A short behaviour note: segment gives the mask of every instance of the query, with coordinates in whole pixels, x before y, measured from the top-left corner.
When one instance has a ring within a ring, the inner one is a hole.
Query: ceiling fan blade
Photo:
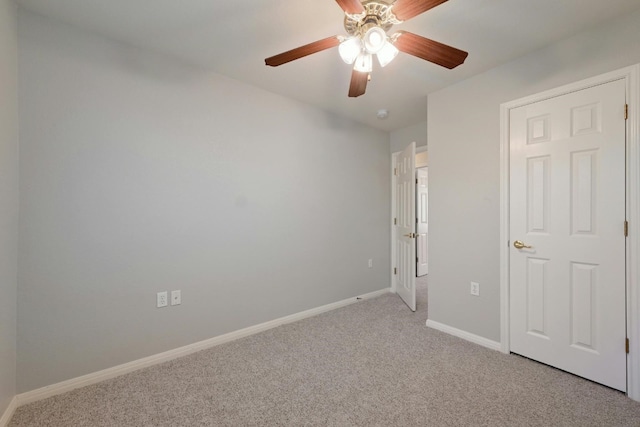
[[[404,21],[408,20],[437,6],[449,0],[397,0],[392,7],[392,11],[399,20]]]
[[[336,1],[345,13],[352,14],[359,14],[365,11],[365,10],[360,1],[361,0],[336,0]]]
[[[367,82],[368,84],[369,73],[353,70],[351,80],[348,97],[357,97],[364,94],[366,90]]]
[[[336,36],[332,36],[288,51],[265,59],[266,65],[275,67],[289,62],[336,46],[340,45],[340,39]]]
[[[441,43],[415,34],[410,32],[402,31],[397,31],[399,35],[394,43],[395,47],[401,51],[425,60],[429,61],[447,68],[452,69],[464,63],[469,53]]]

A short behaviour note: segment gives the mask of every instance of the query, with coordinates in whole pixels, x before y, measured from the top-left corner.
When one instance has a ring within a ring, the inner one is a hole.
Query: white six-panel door
[[[396,291],[412,311],[416,311],[416,295],[415,288],[416,266],[415,233],[415,142],[412,142],[404,151],[396,156],[395,170],[396,224],[395,234],[396,238],[395,246],[396,250]]]
[[[622,391],[626,391],[625,238],[624,234],[625,212],[625,85],[623,81],[616,81],[510,110],[510,341],[511,351],[573,373]],[[529,247],[515,248],[516,240]]]
[[[428,274],[428,175],[427,168],[422,168],[417,170],[417,181],[416,216],[417,230],[416,234],[417,262],[417,276],[419,277]]]

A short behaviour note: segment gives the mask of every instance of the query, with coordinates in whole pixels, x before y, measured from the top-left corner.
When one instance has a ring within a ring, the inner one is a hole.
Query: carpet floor
[[[15,414],[9,426],[382,426],[640,426],[640,405],[619,392],[515,355],[502,354],[426,327],[426,280],[419,280],[418,312],[412,314],[396,295],[390,294],[362,302],[90,386],[20,407]]]

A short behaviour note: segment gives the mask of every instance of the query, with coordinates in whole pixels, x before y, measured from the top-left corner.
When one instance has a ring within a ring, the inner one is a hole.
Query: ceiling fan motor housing
[[[363,2],[364,12],[360,14],[345,14],[344,26],[347,33],[352,36],[363,37],[368,30],[374,27],[382,28],[386,32],[394,25],[403,22],[396,18],[392,11],[392,4],[379,0],[370,0]]]

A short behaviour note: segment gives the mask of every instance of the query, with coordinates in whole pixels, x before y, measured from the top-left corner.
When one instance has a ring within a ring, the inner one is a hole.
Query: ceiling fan
[[[388,37],[387,32],[393,25],[399,24],[447,1],[447,0],[388,0],[335,0],[345,13],[344,26],[349,36],[332,36],[265,59],[266,65],[275,67],[318,52],[338,46],[341,58],[348,64],[354,64],[349,91],[349,97],[357,97],[364,94],[372,71],[372,57],[375,55],[383,68],[394,59],[400,51],[437,64],[447,68],[452,69],[463,63],[469,53],[433,40],[405,31],[399,31]]]

